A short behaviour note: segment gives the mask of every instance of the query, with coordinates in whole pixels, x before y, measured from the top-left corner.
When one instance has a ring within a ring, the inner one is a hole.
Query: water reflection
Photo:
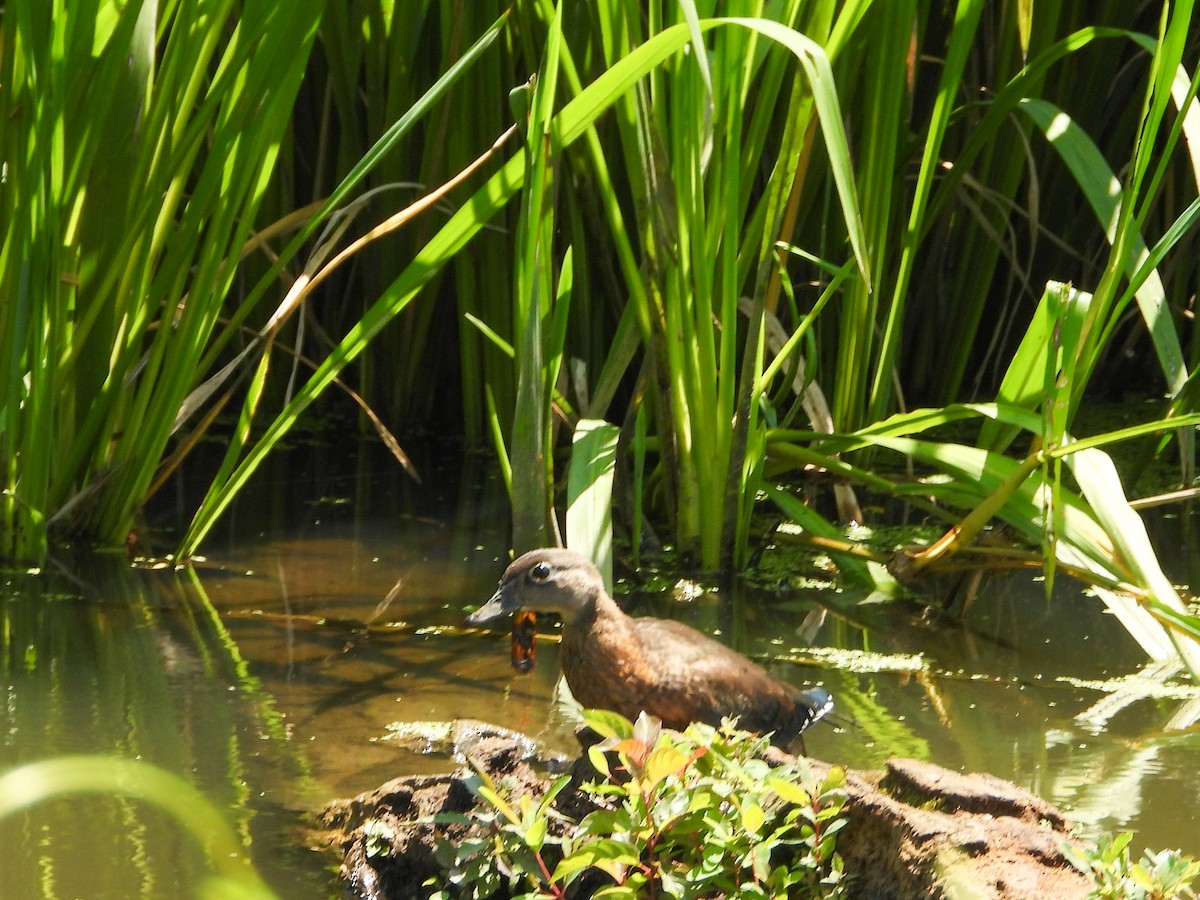
[[[250,846],[260,871],[283,897],[330,896],[336,892],[322,859],[302,848],[297,836],[305,811],[401,774],[445,770],[448,762],[388,738],[390,722],[473,717],[520,729],[565,750],[572,746],[570,716],[554,701],[558,645],[542,640],[535,673],[519,677],[510,670],[507,636],[458,630],[465,609],[489,596],[504,566],[506,514],[501,486],[478,472],[459,478],[457,462],[445,453],[418,460],[428,487],[415,491],[380,453],[367,449],[353,457],[283,457],[242,500],[194,573],[131,572],[120,560],[54,578],[10,579],[1,618],[5,703],[0,712],[0,768],[65,752],[110,752],[143,758],[188,777],[227,811]],[[976,605],[970,626],[929,623],[913,605],[863,606],[813,593],[767,594],[746,588],[676,600],[669,593],[630,594],[623,601],[633,613],[674,616],[715,634],[794,683],[823,682],[859,725],[841,732],[820,727],[807,738],[810,753],[854,767],[874,767],[893,755],[916,756],[964,771],[993,772],[1049,798],[1090,829],[1135,829],[1137,844],[1200,851],[1198,729],[1167,729],[1187,699],[1132,700],[1096,715],[1104,694],[1058,680],[1063,676],[1098,681],[1140,671],[1142,654],[1099,605],[1061,578],[1051,602],[1028,577],[994,580]],[[0,822],[0,861],[8,896],[185,896],[207,863],[171,823],[113,801],[50,804],[19,821]],[[897,658],[894,665],[862,669],[806,650],[819,600],[832,605],[812,638],[814,644]]]
[[[287,865],[303,852],[288,846],[296,819],[265,796],[260,785],[305,782],[305,760],[289,746],[269,696],[249,672],[219,620],[185,599],[186,589],[176,578],[135,571],[117,559],[93,559],[86,575],[50,574],[36,579],[10,572],[0,609],[0,662],[6,698],[0,713],[0,769],[70,753],[104,754],[149,762],[194,783],[226,815],[248,847],[267,846],[279,865]],[[200,847],[165,815],[140,803],[98,795],[80,795],[43,804],[0,821],[0,869],[5,873],[4,897],[81,897],[188,896],[211,868]],[[306,891],[315,885],[302,875],[294,883]],[[329,880],[320,875],[321,892]]]

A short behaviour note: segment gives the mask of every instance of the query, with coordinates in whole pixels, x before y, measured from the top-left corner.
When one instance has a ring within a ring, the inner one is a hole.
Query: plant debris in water
[[[1200,698],[1200,686],[1168,681],[1139,673],[1103,680],[1094,680],[1082,679],[1071,676],[1058,676],[1058,681],[1080,688],[1114,694],[1129,694],[1142,699],[1188,700]]]
[[[886,654],[854,649],[845,649],[833,647],[806,647],[793,650],[793,654],[799,657],[815,658],[829,664],[838,670],[868,674],[890,672],[920,672],[929,670],[928,662],[922,654]]]

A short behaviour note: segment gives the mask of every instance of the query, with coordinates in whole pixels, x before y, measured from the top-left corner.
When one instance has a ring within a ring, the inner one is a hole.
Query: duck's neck
[[[563,614],[564,641],[571,640],[578,641],[589,637],[598,630],[605,632],[613,631],[618,632],[631,628],[631,620],[602,589],[598,589],[587,602],[579,605],[569,614]]]
[[[587,604],[574,616],[564,621],[561,656],[564,674],[574,696],[585,707],[604,706],[615,692],[619,697],[623,682],[640,680],[644,675],[646,660],[632,621],[607,594],[601,591],[592,603]]]

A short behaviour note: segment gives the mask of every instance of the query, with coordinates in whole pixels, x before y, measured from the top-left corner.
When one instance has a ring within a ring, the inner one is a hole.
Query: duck
[[[658,718],[665,727],[681,731],[694,721],[718,727],[725,718],[736,718],[739,729],[769,736],[772,744],[787,751],[805,753],[801,733],[833,711],[833,697],[822,687],[799,689],[770,675],[760,666],[725,645],[681,622],[653,617],[629,617],[608,594],[596,565],[583,554],[564,549],[544,548],[525,553],[508,566],[494,595],[464,621],[473,628],[519,610],[557,614],[562,622],[561,665],[570,692],[583,707],[613,710],[633,722],[642,711]]]

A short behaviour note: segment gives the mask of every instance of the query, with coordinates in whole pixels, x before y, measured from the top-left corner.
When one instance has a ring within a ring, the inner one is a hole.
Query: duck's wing
[[[701,721],[716,725],[725,717],[738,717],[740,727],[760,733],[777,732],[784,741],[797,735],[833,707],[829,694],[820,688],[804,691],[774,678],[760,666],[728,647],[680,622],[653,618],[640,618],[633,621],[646,659],[654,674],[650,691],[642,698],[643,706],[670,727],[681,728],[691,721]]]

